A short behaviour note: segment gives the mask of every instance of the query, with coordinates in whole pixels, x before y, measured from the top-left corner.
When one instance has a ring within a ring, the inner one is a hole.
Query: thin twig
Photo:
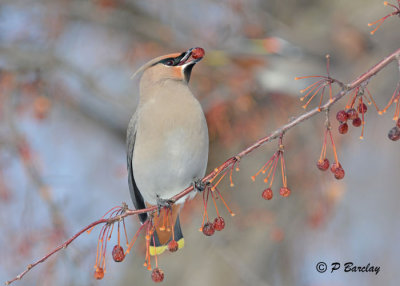
[[[278,138],[281,134],[296,126],[302,122],[318,114],[323,110],[328,110],[332,105],[354,89],[370,79],[391,62],[400,58],[400,48],[382,60],[370,69],[348,84],[343,86],[341,91],[319,108],[317,107],[294,118],[293,120],[277,129],[267,136],[260,139],[250,146],[236,155],[230,158],[217,168],[203,178],[202,181],[207,182],[221,172],[235,164],[240,159],[266,143]],[[48,258],[62,249],[64,249],[78,237],[86,231],[100,224],[105,223],[111,224],[128,216],[144,213],[156,211],[158,207],[157,206],[154,206],[139,210],[127,210],[122,214],[106,219],[101,219],[94,222],[85,227],[62,244],[46,255],[32,264],[29,264],[25,270],[13,279],[5,282],[6,286],[17,280],[19,280],[34,267],[38,264],[47,260]],[[193,191],[193,186],[191,186],[169,199],[174,202]]]

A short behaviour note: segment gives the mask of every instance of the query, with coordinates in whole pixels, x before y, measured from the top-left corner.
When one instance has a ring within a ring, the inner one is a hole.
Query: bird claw
[[[200,192],[204,191],[206,187],[208,184],[209,183],[204,183],[201,179],[195,178],[192,183],[194,189],[198,191],[199,192]]]
[[[169,199],[164,199],[160,198],[157,194],[157,203],[158,211],[158,215],[160,215],[161,208],[164,208],[171,209],[172,205],[174,202],[173,200]]]

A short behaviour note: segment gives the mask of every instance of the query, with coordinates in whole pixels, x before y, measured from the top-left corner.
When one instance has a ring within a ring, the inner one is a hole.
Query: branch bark
[[[400,48],[387,57],[383,59],[367,71],[349,83],[342,86],[342,90],[333,97],[332,100],[329,100],[319,108],[317,107],[296,117],[288,123],[276,129],[267,136],[263,137],[247,148],[236,155],[230,158],[203,178],[202,181],[206,183],[228,168],[231,167],[239,161],[245,156],[266,143],[274,140],[290,129],[318,114],[323,110],[327,110],[334,104],[355,88],[369,83],[369,80],[393,61],[400,61]],[[33,263],[28,265],[26,269],[14,278],[5,282],[6,286],[17,280],[19,280],[31,270],[35,266],[45,261],[54,254],[63,249],[64,249],[83,233],[100,224],[106,223],[111,224],[121,220],[126,217],[148,212],[153,212],[157,210],[157,205],[139,210],[127,210],[120,215],[112,217],[108,219],[100,219],[90,224],[83,228],[69,239],[41,258]],[[170,199],[174,202],[195,190],[192,185]]]

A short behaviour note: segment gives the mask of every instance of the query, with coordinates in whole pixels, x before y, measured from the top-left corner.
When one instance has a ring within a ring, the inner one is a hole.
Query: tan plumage
[[[184,53],[163,56],[149,62],[140,69],[143,73],[140,82],[140,99],[138,107],[129,124],[127,140],[128,150],[128,167],[131,196],[136,208],[145,208],[145,203],[155,205],[161,200],[169,199],[190,185],[197,178],[204,177],[208,158],[208,131],[205,117],[200,104],[195,98],[187,85],[191,70],[195,63],[201,59],[195,59],[192,54],[193,48]],[[179,221],[179,207],[173,207],[172,212],[173,224],[176,236],[182,236],[179,225],[175,226],[175,220]],[[167,243],[165,238],[159,243],[161,245]],[[147,216],[141,215],[141,222],[145,220]],[[183,198],[176,203],[184,203]],[[166,236],[159,233],[159,236]]]

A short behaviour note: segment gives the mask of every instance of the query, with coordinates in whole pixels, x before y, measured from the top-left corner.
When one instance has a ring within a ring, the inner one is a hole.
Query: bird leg
[[[171,209],[173,204],[174,204],[174,201],[170,199],[163,199],[158,196],[160,195],[157,195],[157,201],[158,211],[158,215],[160,215],[161,208],[166,208]]]
[[[192,183],[192,185],[196,191],[200,192],[204,191],[208,184],[210,183],[206,182],[205,184],[202,180],[203,179],[195,178],[194,179]]]

